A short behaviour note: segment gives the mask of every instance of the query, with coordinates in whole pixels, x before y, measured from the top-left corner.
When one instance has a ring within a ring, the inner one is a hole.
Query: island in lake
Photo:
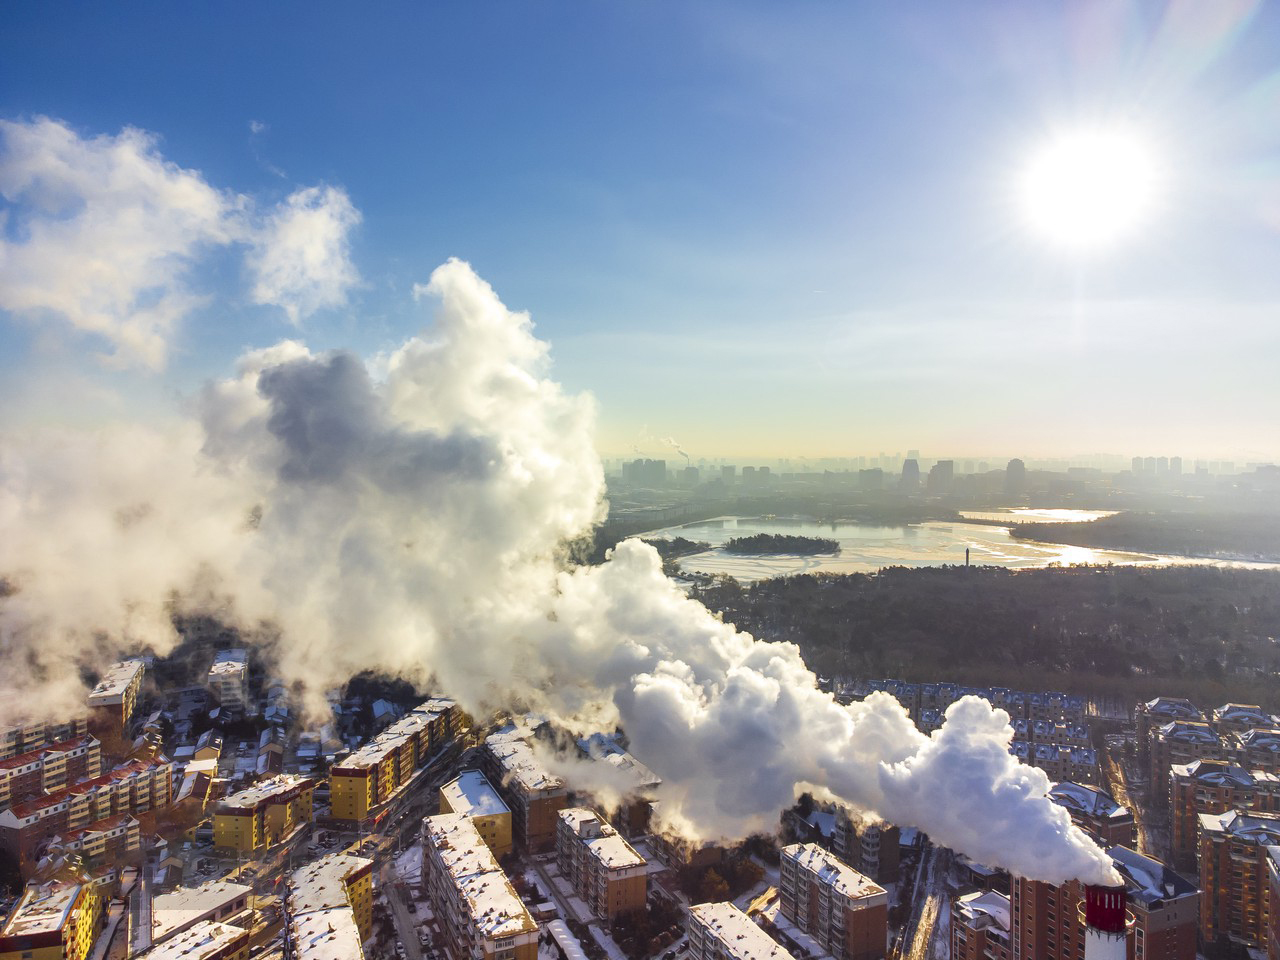
[[[840,544],[835,540],[795,535],[763,534],[732,538],[724,545],[724,550],[729,553],[754,555],[777,554],[808,555],[835,554],[840,553]]]

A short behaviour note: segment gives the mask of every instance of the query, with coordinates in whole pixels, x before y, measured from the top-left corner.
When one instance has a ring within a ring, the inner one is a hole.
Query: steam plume
[[[209,385],[198,399],[199,418],[161,434],[122,426],[95,436],[9,437],[0,460],[0,570],[16,591],[0,601],[0,654],[32,670],[8,672],[0,704],[30,703],[31,682],[65,674],[68,662],[101,662],[122,648],[172,645],[171,610],[210,610],[252,632],[267,624],[268,651],[285,677],[305,684],[310,710],[323,710],[323,692],[360,670],[377,669],[438,686],[474,712],[514,705],[539,710],[574,730],[618,723],[628,732],[633,750],[660,778],[661,817],[691,836],[732,838],[775,826],[779,810],[810,789],[900,824],[920,827],[941,843],[1040,880],[1112,880],[1110,862],[1047,797],[1048,779],[1008,755],[1009,717],[972,697],[956,703],[932,738],[919,734],[897,702],[882,694],[845,708],[820,691],[794,645],[762,642],[719,621],[665,578],[655,550],[627,540],[599,567],[567,569],[561,549],[603,517],[603,474],[592,445],[593,405],[549,380],[546,345],[534,337],[528,315],[509,311],[466,264],[451,260],[414,293],[440,300],[435,326],[392,354],[380,379],[350,352],[314,354],[293,340],[244,355],[236,376]],[[74,708],[68,700],[44,699],[50,712]]]

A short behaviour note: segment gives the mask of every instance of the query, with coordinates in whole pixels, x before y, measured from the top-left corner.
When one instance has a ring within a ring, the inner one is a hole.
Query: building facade
[[[611,923],[618,916],[643,910],[646,904],[648,871],[646,861],[601,815],[587,808],[573,807],[560,811],[557,832],[557,861],[561,875],[567,879],[575,892],[597,916]]]
[[[249,852],[267,848],[277,843],[299,826],[313,820],[313,796],[317,783],[315,779],[296,775],[284,775],[268,779],[224,799],[215,806],[213,818],[214,847],[219,849],[240,852]]]
[[[100,931],[103,908],[100,894],[90,883],[28,887],[0,929],[0,960],[86,960]]]
[[[770,937],[754,922],[732,903],[706,903],[690,907],[686,923],[688,960],[792,960],[793,955]]]
[[[433,913],[446,941],[444,948],[453,960],[537,960],[539,934],[538,927],[470,819],[461,814],[445,814],[427,818],[423,822],[422,882]]]
[[[559,812],[568,806],[568,789],[562,779],[548,771],[536,757],[523,734],[516,732],[501,732],[489,736],[485,742],[486,768],[491,782],[498,785],[512,813],[514,841],[530,853],[549,852],[555,845]]]
[[[1224,938],[1256,947],[1265,947],[1267,941],[1269,884],[1267,846],[1280,844],[1280,815],[1254,813],[1233,810],[1220,814],[1200,814],[1199,867],[1203,892],[1200,915],[1201,935],[1207,943]]]
[[[372,860],[340,853],[330,855],[306,865],[291,875],[286,903],[288,940],[291,960],[361,960],[365,956],[363,945],[372,933]]]
[[[837,960],[878,960],[886,955],[888,901],[885,890],[817,845],[810,843],[789,845],[781,851],[779,888],[781,909],[784,916],[801,930],[813,938]]]
[[[951,912],[950,945],[950,960],[1012,960],[1013,954],[1011,935],[1011,907],[1009,898],[995,891],[971,893],[956,899]]]
[[[92,736],[84,735],[38,747],[31,751],[0,760],[0,810],[36,795],[55,792],[82,780],[100,776],[102,771],[101,742]]]
[[[330,795],[331,817],[351,821],[362,821],[401,790],[438,750],[457,736],[461,722],[461,714],[452,700],[434,699],[424,703],[389,727],[373,740],[332,767],[330,771]]]

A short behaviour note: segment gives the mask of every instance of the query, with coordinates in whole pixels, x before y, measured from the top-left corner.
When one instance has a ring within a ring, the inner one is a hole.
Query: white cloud
[[[198,171],[185,169],[163,158],[155,135],[130,127],[115,135],[84,137],[60,121],[39,117],[31,121],[0,121],[0,193],[10,208],[0,212],[0,308],[39,324],[63,321],[106,342],[106,360],[117,365],[162,369],[182,320],[211,296],[196,289],[192,274],[211,251],[237,244],[248,245],[254,302],[279,305],[294,323],[320,307],[341,304],[358,277],[349,257],[347,235],[361,217],[343,190],[330,186],[299,189],[278,206],[260,213],[249,198],[211,185]]]
[[[254,302],[281,306],[294,324],[320,308],[338,306],[345,303],[348,290],[359,280],[350,258],[348,234],[362,219],[345,192],[332,186],[304,188],[292,194],[269,216],[258,234],[248,263],[255,282],[252,294]]]
[[[268,125],[262,121],[251,119],[249,122],[249,128],[252,134],[260,134],[264,132],[268,129]]]
[[[159,154],[153,135],[128,127],[118,135],[83,138],[59,121],[41,118],[28,122],[0,121],[0,193],[12,206],[9,236],[0,240],[0,308],[37,317],[47,311],[59,314],[80,330],[102,336],[111,346],[113,360],[157,369],[163,367],[174,325],[200,301],[186,286],[185,277],[196,258],[211,246],[229,243],[237,233],[241,199],[211,186],[198,173],[169,163]]]

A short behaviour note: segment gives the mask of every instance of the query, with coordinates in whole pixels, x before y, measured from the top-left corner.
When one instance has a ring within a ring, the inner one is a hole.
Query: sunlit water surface
[[[682,538],[711,543],[711,550],[681,558],[680,567],[687,572],[726,574],[743,581],[814,572],[842,573],[873,572],[892,566],[918,567],[965,564],[967,548],[970,564],[1020,568],[1081,564],[1151,565],[1188,564],[1280,569],[1278,564],[1182,557],[1023,541],[1012,538],[1007,527],[963,522],[932,522],[903,526],[886,526],[852,523],[820,523],[798,518],[730,516],[670,527],[643,535],[647,538]],[[797,535],[836,540],[841,548],[839,555],[737,555],[722,549],[729,539],[762,533]],[[1109,514],[1097,511],[1017,509],[966,514],[970,519],[1051,522],[1083,522]]]

